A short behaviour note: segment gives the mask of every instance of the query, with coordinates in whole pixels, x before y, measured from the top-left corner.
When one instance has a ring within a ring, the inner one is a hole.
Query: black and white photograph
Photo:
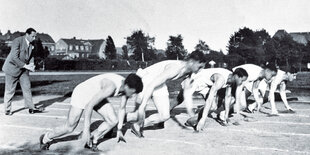
[[[110,155],[189,155],[224,154],[265,155],[274,154],[301,155],[310,154],[310,1],[305,0],[113,0],[0,0],[0,155],[42,155],[46,154],[65,155],[91,154]]]

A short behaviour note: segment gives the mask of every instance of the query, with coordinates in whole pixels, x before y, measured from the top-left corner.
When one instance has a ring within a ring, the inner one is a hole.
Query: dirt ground
[[[185,127],[183,124],[188,118],[184,105],[180,105],[172,112],[171,117],[165,124],[165,128],[161,129],[152,128],[144,131],[145,138],[138,138],[130,132],[130,129],[124,130],[127,143],[117,143],[113,136],[115,132],[103,139],[99,146],[101,152],[95,153],[85,150],[78,139],[78,135],[82,130],[83,118],[75,131],[70,135],[57,140],[57,142],[51,146],[49,151],[39,151],[39,136],[49,130],[65,123],[66,118],[70,104],[70,97],[65,97],[58,95],[38,95],[34,97],[34,102],[39,106],[45,106],[46,110],[44,113],[30,114],[23,107],[23,102],[22,97],[17,97],[13,105],[14,114],[11,116],[0,115],[0,154],[114,154],[118,155],[123,154],[134,155],[145,154],[152,155],[165,154],[169,155],[208,154],[310,154],[310,97],[307,95],[300,96],[298,101],[291,101],[290,104],[297,112],[293,114],[287,113],[282,102],[277,102],[277,106],[281,116],[275,117],[269,117],[270,107],[269,103],[264,105],[261,113],[250,114],[250,118],[232,119],[232,123],[238,121],[239,125],[235,125],[231,124],[225,127],[220,125],[210,117],[206,126],[203,132],[199,133],[195,133],[192,128]],[[92,129],[95,129],[103,121],[98,114],[94,113],[92,121]],[[111,98],[110,101],[117,109],[120,100],[119,98]],[[127,105],[127,111],[132,111],[134,106],[132,98]],[[148,113],[152,113],[156,110],[154,105],[151,102],[148,106]],[[200,99],[195,99],[195,106],[203,105],[203,101]],[[3,109],[3,104],[0,104],[0,109]]]

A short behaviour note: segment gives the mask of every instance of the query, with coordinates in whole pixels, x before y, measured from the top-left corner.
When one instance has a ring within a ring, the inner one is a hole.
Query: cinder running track
[[[92,153],[95,154],[113,154],[117,155],[124,154],[132,155],[143,154],[153,155],[164,154],[168,155],[175,154],[193,155],[202,154],[310,154],[310,97],[301,97],[301,100],[289,103],[297,112],[293,114],[285,113],[285,108],[281,102],[277,102],[278,110],[281,112],[279,117],[268,117],[267,113],[271,112],[268,103],[263,106],[262,113],[251,114],[251,118],[246,121],[243,119],[234,119],[231,121],[238,121],[240,125],[231,125],[227,127],[223,127],[210,118],[204,132],[198,133],[194,133],[192,129],[182,126],[188,117],[184,105],[180,105],[173,111],[171,119],[166,122],[164,129],[153,129],[144,131],[145,138],[140,139],[136,137],[128,130],[125,134],[126,143],[117,143],[115,138],[106,138],[99,145],[100,153]],[[44,95],[34,96],[34,103],[46,106],[46,113],[28,114],[28,111],[23,109],[23,100],[19,99],[14,102],[13,107],[14,114],[11,116],[0,115],[0,154],[91,154],[91,151],[83,149],[77,135],[82,131],[83,119],[75,131],[71,136],[63,138],[57,143],[51,146],[49,151],[40,151],[38,140],[41,134],[53,128],[65,123],[66,116],[68,112],[70,99],[60,96]],[[102,121],[98,115],[94,113],[93,122],[93,126],[99,125]],[[110,101],[117,109],[119,105],[120,98],[111,98]],[[128,112],[133,109],[133,100],[131,99],[127,107]],[[148,106],[148,111],[154,112],[155,108],[151,102]],[[195,105],[197,106],[203,103],[201,99],[195,99]],[[3,104],[0,104],[0,109],[3,110]]]

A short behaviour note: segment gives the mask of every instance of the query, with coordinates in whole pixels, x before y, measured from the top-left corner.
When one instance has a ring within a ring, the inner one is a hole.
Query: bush
[[[45,69],[48,70],[135,70],[139,68],[144,68],[151,65],[155,63],[156,62],[149,61],[151,62],[145,62],[130,60],[105,60],[95,59],[91,60],[89,59],[69,60],[61,60],[53,58],[49,58],[45,60]]]

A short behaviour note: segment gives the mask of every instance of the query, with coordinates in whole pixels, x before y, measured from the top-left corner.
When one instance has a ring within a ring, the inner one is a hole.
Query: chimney
[[[76,37],[73,37],[73,40],[76,40]]]

